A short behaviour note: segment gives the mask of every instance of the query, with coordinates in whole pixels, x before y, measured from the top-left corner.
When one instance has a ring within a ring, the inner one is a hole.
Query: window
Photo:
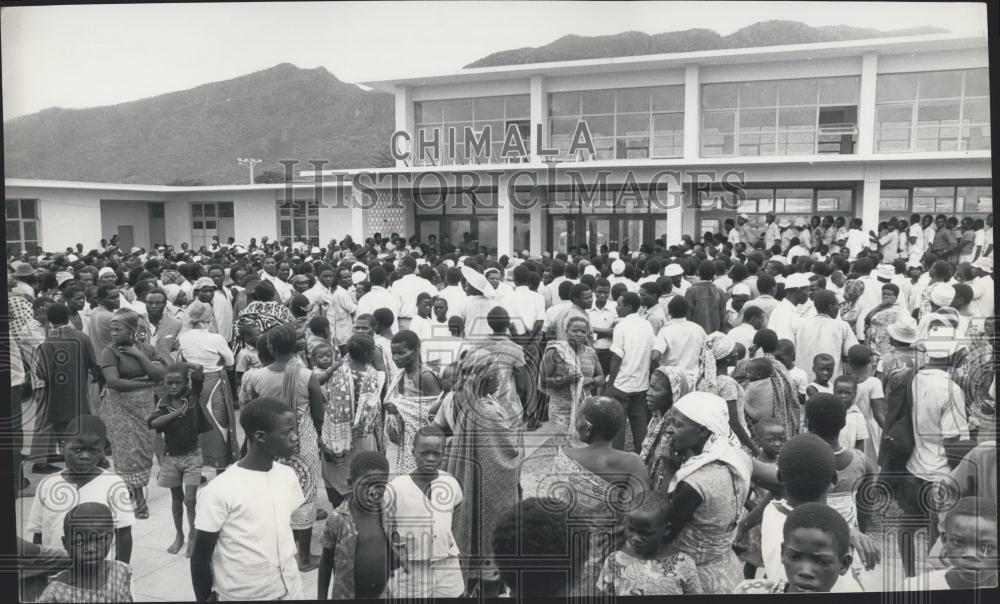
[[[927,151],[986,150],[991,148],[988,74],[986,69],[944,71],[878,75],[876,87],[876,114],[875,137],[876,153]]]
[[[501,96],[415,102],[415,128],[413,144],[416,165],[472,164],[479,163],[500,163],[517,159],[503,159],[501,155],[508,127],[513,126],[517,128],[530,154],[531,144],[529,95]],[[466,156],[465,127],[471,128],[477,138],[471,142],[476,144],[486,128],[490,128],[490,146],[477,153],[472,149],[473,156]],[[419,143],[421,135],[426,142],[437,141],[437,148],[429,147],[421,149]],[[450,128],[454,128],[454,146],[451,137]]]
[[[950,216],[984,218],[993,212],[992,188],[988,185],[906,185],[887,184],[881,189],[879,202],[880,220],[886,220],[892,217],[909,219],[914,213],[923,215],[928,214],[936,215],[940,213]]]
[[[234,237],[234,225],[233,202],[193,202],[191,206],[192,226],[192,239],[191,244],[193,249],[198,249],[202,246],[211,246],[214,237],[218,236],[220,243],[225,243],[229,237]]]
[[[6,251],[8,257],[16,256],[23,251],[33,254],[39,252],[38,200],[28,199],[5,199],[6,221]]]
[[[644,244],[649,245],[666,234],[665,208],[675,200],[666,190],[601,189],[593,192],[580,190],[571,186],[548,192],[545,199],[546,208],[549,216],[549,240],[554,250],[568,253],[575,248],[585,245],[592,251],[597,251],[606,244],[609,251],[638,251]]]
[[[853,154],[857,130],[857,106],[860,82],[858,76],[833,78],[706,84],[702,86],[701,157],[738,156],[809,155],[820,153]]]
[[[549,95],[549,120],[550,146],[560,150],[558,158],[573,160],[569,151],[578,122],[586,122],[594,144],[596,153],[593,159],[620,159],[681,157],[683,153],[683,121],[684,101],[683,86],[660,86],[609,90],[599,90],[553,93]]]
[[[318,205],[314,200],[306,198],[298,198],[289,204],[283,199],[278,199],[277,203],[278,211],[278,239],[287,240],[292,243],[301,238],[311,247],[319,246],[319,226]]]
[[[855,190],[851,188],[799,187],[758,187],[745,189],[738,196],[726,191],[716,190],[701,194],[699,199],[700,223],[699,234],[707,231],[722,232],[726,220],[733,220],[735,225],[738,214],[749,214],[751,224],[758,227],[764,226],[766,213],[776,213],[778,221],[785,218],[793,221],[801,217],[810,222],[813,216],[835,216],[853,217]]]

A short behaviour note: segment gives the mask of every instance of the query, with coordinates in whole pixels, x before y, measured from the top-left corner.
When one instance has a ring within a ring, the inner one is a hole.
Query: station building
[[[725,222],[743,212],[759,223],[768,211],[789,219],[819,215],[862,217],[866,231],[893,216],[909,218],[912,213],[984,217],[992,211],[991,133],[987,37],[945,34],[472,68],[453,73],[365,83],[395,95],[395,169],[311,170],[303,157],[296,184],[199,187],[144,186],[7,179],[7,252],[35,245],[53,251],[82,241],[87,248],[116,233],[123,244],[208,243],[214,235],[243,242],[252,237],[305,238],[318,246],[349,233],[357,240],[378,232],[473,241],[499,253],[567,251],[580,247],[634,250],[659,238],[674,244],[684,235],[723,230]]]

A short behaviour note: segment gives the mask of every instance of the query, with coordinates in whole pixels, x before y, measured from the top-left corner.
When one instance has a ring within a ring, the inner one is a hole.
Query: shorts
[[[199,448],[192,452],[182,456],[164,455],[161,460],[157,481],[158,486],[164,488],[174,488],[184,486],[198,486],[201,481],[201,475],[203,464],[203,458]]]

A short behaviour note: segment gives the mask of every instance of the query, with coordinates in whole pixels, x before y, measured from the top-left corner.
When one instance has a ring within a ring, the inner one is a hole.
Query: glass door
[[[562,252],[567,253],[569,248],[576,245],[577,233],[577,216],[560,216],[556,215],[551,217],[551,235],[550,240],[554,253]]]
[[[585,217],[585,240],[591,252],[599,251],[602,245],[609,245],[609,249],[616,249],[614,246],[615,242],[612,238],[611,233],[611,218],[605,218]]]
[[[617,220],[617,238],[619,250],[638,251],[645,239],[644,234],[646,221],[636,218],[625,218]]]
[[[439,242],[441,237],[441,218],[437,217],[430,218],[422,216],[418,216],[418,230],[417,234],[420,242],[428,245],[430,236],[434,236]]]
[[[497,249],[498,230],[497,219],[495,216],[476,216],[476,230],[474,237],[480,247],[485,246],[491,254],[495,254]]]

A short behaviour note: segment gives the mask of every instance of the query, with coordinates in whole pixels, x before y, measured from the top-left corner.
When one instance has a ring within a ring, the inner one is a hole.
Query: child
[[[742,323],[732,329],[729,333],[737,342],[748,349],[753,346],[753,339],[756,332],[763,328],[766,322],[766,316],[763,308],[756,306],[750,306],[743,311],[743,316]]]
[[[853,377],[849,375],[841,375],[835,380],[833,390],[834,394],[841,402],[846,410],[846,425],[840,432],[839,441],[841,449],[856,449],[864,452],[869,434],[865,418],[855,404],[857,397],[857,385]]]
[[[256,344],[261,335],[259,326],[255,323],[245,323],[239,327],[239,334],[243,341],[243,345],[236,356],[235,365],[236,383],[238,392],[244,374],[251,369],[259,368],[263,366],[260,360]]]
[[[33,543],[51,548],[62,547],[67,493],[73,493],[76,503],[100,503],[109,507],[112,513],[114,532],[115,558],[128,564],[131,556],[132,542],[131,526],[136,522],[129,498],[122,496],[128,491],[125,483],[117,474],[100,468],[99,464],[104,458],[104,446],[107,439],[107,430],[103,421],[95,415],[83,415],[69,421],[64,451],[66,470],[46,477],[38,484],[25,529],[25,533],[33,533]]]
[[[982,588],[996,588],[998,584],[997,573],[997,508],[995,503],[985,497],[967,497],[959,500],[953,508],[948,511],[945,521],[945,531],[942,536],[943,556],[948,564],[948,568],[933,571],[904,580],[902,591],[916,591]]]
[[[101,602],[117,603],[132,602],[130,587],[131,573],[128,563],[108,558],[114,539],[114,515],[108,506],[95,502],[85,502],[75,506],[66,513],[62,523],[64,536],[62,541],[71,561],[71,567],[53,576],[37,601],[50,603]]]
[[[770,491],[755,484],[748,495],[745,507],[751,511],[739,521],[736,542],[742,551],[738,557],[745,562],[744,577],[749,579],[755,576],[757,568],[763,566],[760,538],[761,538],[760,524],[763,513],[773,497]],[[784,426],[781,422],[772,418],[765,418],[756,423],[754,428],[756,440],[760,445],[760,454],[755,458],[760,462],[776,468],[778,456],[787,438]]]
[[[775,359],[782,363],[788,371],[799,400],[800,405],[805,405],[807,385],[809,384],[808,375],[803,369],[795,366],[796,355],[794,343],[786,338],[778,341],[777,347],[774,353]]]
[[[821,353],[814,356],[812,370],[815,376],[815,381],[809,383],[806,389],[806,400],[810,399],[818,393],[824,393],[833,394],[833,388],[830,383],[835,367],[835,361],[831,355],[825,353]]]
[[[696,594],[703,593],[701,583],[693,559],[685,553],[668,554],[668,546],[662,541],[666,530],[667,514],[664,504],[658,496],[646,497],[640,506],[629,511],[626,516],[625,531],[627,539],[621,550],[612,552],[605,560],[597,584],[599,591],[611,596],[646,596]]]
[[[846,521],[835,511],[822,503],[806,503],[798,506],[788,514],[782,527],[781,560],[785,578],[777,579],[745,580],[734,590],[736,594],[804,593],[832,592],[850,566],[852,558],[850,551],[850,533]]]
[[[386,598],[385,591],[390,574],[398,564],[396,560],[383,524],[382,505],[389,473],[389,464],[384,454],[374,451],[362,451],[351,459],[349,483],[353,492],[330,516],[321,538],[323,548],[318,577],[318,599]],[[329,584],[333,577],[333,592],[331,597]]]
[[[307,356],[312,360],[312,351],[315,346],[325,343],[330,345],[334,344],[332,337],[328,318],[324,316],[315,316],[308,323],[308,327],[305,347]]]
[[[390,483],[386,498],[386,514],[389,519],[391,540],[400,553],[404,566],[404,572],[397,571],[390,581],[390,594],[395,598],[460,597],[465,591],[463,574],[459,564],[459,550],[451,528],[454,509],[463,501],[462,488],[455,478],[439,469],[444,456],[445,436],[438,426],[429,425],[419,429],[414,438],[412,451],[417,467],[412,473],[395,478]]]
[[[203,380],[203,374],[199,368],[192,371],[187,364],[179,363],[167,368],[164,379],[164,398],[160,400],[155,411],[146,420],[150,428],[164,434],[165,454],[161,459],[157,485],[171,490],[172,512],[176,534],[175,540],[166,550],[171,554],[176,554],[184,544],[183,517],[186,508],[189,522],[188,544],[185,555],[189,558],[193,545],[197,491],[200,482],[203,459],[199,443],[199,434],[209,431],[211,427],[199,404],[200,386]]]
[[[341,363],[339,356],[336,350],[330,343],[321,341],[313,346],[310,355],[310,360],[313,370],[313,374],[317,376],[319,383],[322,385],[326,384],[335,370],[340,367]]]
[[[246,455],[224,473],[207,484],[197,502],[194,547],[191,554],[191,578],[196,599],[203,602],[211,598],[222,600],[290,600],[305,599],[296,557],[297,549],[290,523],[292,512],[304,503],[305,499],[294,470],[274,460],[292,457],[298,445],[296,415],[286,402],[268,398],[258,398],[246,404],[239,420],[246,436]]]
[[[861,344],[850,347],[848,351],[845,373],[854,377],[857,387],[854,404],[861,412],[865,419],[868,432],[868,438],[865,444],[865,452],[873,462],[877,462],[878,450],[882,431],[879,423],[884,420],[886,415],[885,396],[881,381],[874,376],[873,355],[871,348]]]
[[[446,298],[439,296],[434,296],[432,303],[432,313],[433,311],[432,325],[435,326],[435,336],[440,331],[447,331],[449,308],[448,302]]]

